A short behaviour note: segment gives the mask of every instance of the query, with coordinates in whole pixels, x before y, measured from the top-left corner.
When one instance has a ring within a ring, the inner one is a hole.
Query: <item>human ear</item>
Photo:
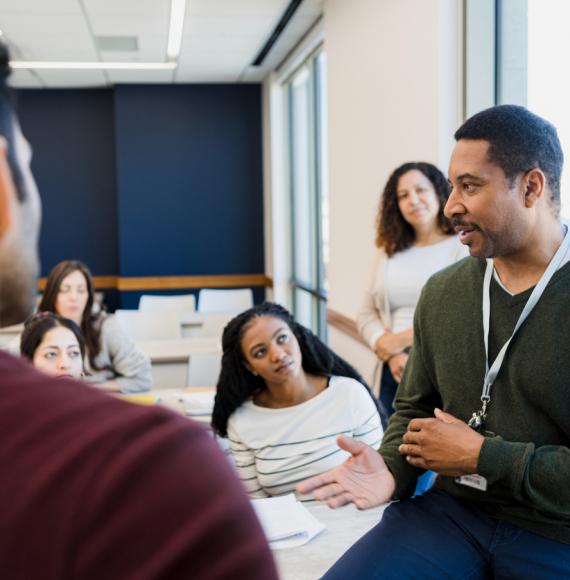
[[[258,373],[254,371],[252,367],[249,364],[249,363],[244,360],[243,363],[244,367],[252,374],[255,376],[258,376]]]
[[[534,207],[539,200],[544,194],[546,186],[546,179],[544,174],[540,169],[536,168],[529,171],[523,178],[523,187],[525,187],[524,198],[525,207],[529,208]]]
[[[8,146],[6,140],[0,136],[0,240],[4,237],[9,230],[13,223],[16,198],[15,188],[7,157],[8,154],[7,149]]]

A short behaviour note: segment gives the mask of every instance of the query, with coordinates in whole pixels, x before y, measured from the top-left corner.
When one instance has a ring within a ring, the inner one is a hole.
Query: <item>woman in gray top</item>
[[[88,376],[85,378],[105,390],[132,393],[147,391],[152,388],[151,361],[136,348],[132,341],[121,329],[114,316],[103,313],[93,314],[94,289],[91,275],[88,269],[83,263],[73,260],[65,260],[56,265],[49,274],[43,296],[38,308],[39,311],[49,311],[74,321],[80,326],[86,345],[86,356],[85,365]]]

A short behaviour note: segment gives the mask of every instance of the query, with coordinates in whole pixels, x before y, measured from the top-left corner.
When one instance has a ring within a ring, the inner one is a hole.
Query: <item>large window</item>
[[[570,52],[570,35],[568,35],[567,27],[570,20],[570,2],[566,0],[528,0],[528,58],[527,81],[527,106],[534,112],[548,119],[556,126],[564,151],[566,161],[561,184],[562,215],[566,218],[570,218],[570,173],[567,168],[570,161],[570,78],[567,73],[568,59]]]
[[[325,52],[319,51],[296,71],[287,83],[289,123],[291,206],[292,277],[291,281],[294,313],[298,321],[326,339],[326,316],[328,245],[328,209],[326,151],[326,110],[325,81],[326,67]]]
[[[570,0],[466,0],[466,117],[493,104],[520,104],[552,122],[557,128],[566,159],[566,167],[562,175],[561,192],[561,213],[563,218],[570,218],[570,118],[568,107],[570,100],[570,77],[566,74],[567,56],[570,52],[570,37],[565,30],[570,19]]]

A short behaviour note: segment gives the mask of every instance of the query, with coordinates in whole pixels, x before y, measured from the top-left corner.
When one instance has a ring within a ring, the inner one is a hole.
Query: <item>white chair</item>
[[[221,340],[224,328],[233,317],[231,314],[215,313],[204,314],[203,323],[199,331],[198,336],[209,337],[216,337]]]
[[[142,312],[138,310],[117,310],[115,313],[117,320],[126,334],[134,341],[149,340],[177,339],[182,337],[178,313],[174,311],[154,312]]]
[[[173,310],[179,312],[192,312],[196,310],[196,300],[194,294],[188,294],[184,295],[143,295],[140,297],[138,309],[141,311],[158,311]]]
[[[253,306],[253,292],[249,287],[242,289],[203,289],[199,291],[198,306],[199,312],[206,313],[214,312],[219,313],[237,314]]]
[[[92,308],[92,314],[97,314],[102,311],[103,308],[104,294],[102,291],[96,291],[94,294],[94,298]]]
[[[222,353],[203,352],[190,355],[188,363],[188,369],[186,386],[191,387],[211,387],[217,384],[221,368],[221,363]]]

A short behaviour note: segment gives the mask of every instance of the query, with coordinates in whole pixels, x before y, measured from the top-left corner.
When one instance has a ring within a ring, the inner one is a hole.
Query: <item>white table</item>
[[[176,388],[155,389],[148,392],[137,394],[121,394],[117,396],[122,399],[141,404],[158,404],[183,415],[190,416],[195,420],[209,424],[211,417],[210,415],[187,415],[182,399],[183,395],[195,393],[215,393],[216,389],[213,385],[208,387]]]
[[[186,384],[189,358],[193,353],[213,352],[217,353],[221,352],[220,340],[216,338],[203,338],[196,337],[192,338],[153,340],[136,341],[135,345],[150,358],[152,365],[153,381],[156,389],[179,387]]]
[[[195,311],[188,311],[180,314],[180,319],[182,334],[184,338],[200,336],[204,322],[204,316],[202,313]]]
[[[199,352],[221,352],[221,344],[219,338],[203,337],[189,337],[191,338],[170,339],[150,340],[136,341],[134,345],[150,358],[152,363],[162,363],[187,362],[190,355]]]
[[[315,580],[319,578],[361,537],[380,521],[386,505],[361,512],[351,505],[333,510],[326,505],[311,501],[304,503],[305,507],[321,522],[326,526],[325,530],[308,543],[300,547],[273,551],[279,572],[281,580]]]

